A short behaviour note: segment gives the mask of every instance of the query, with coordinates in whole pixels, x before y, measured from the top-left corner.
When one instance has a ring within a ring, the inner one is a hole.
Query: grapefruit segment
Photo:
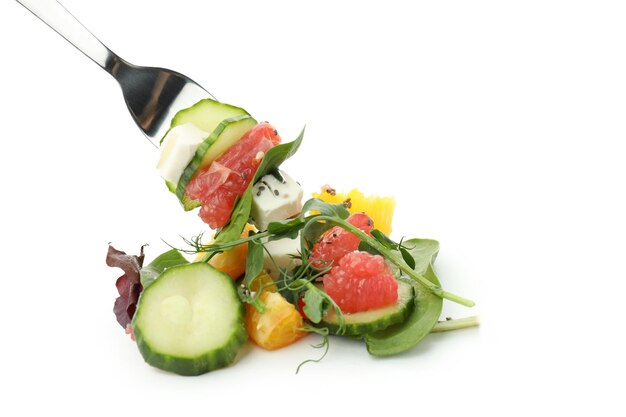
[[[339,226],[334,226],[324,233],[312,248],[309,260],[315,267],[322,268],[333,265],[336,265],[343,256],[350,252],[357,250],[361,240],[355,235]],[[356,213],[349,216],[346,221],[356,227],[369,234],[373,227],[373,222],[371,218],[364,213]]]
[[[324,276],[323,283],[325,292],[331,297],[344,313],[354,313],[384,307],[395,303],[398,298],[398,284],[390,268],[381,256],[359,251],[355,251],[347,254],[340,259],[338,264],[332,267],[329,273]]]
[[[200,201],[202,207],[199,214],[203,221],[214,229],[222,227],[228,223],[233,208],[237,197],[241,196],[251,181],[264,155],[269,149],[278,144],[281,140],[276,130],[268,123],[262,123],[255,126],[203,171],[190,180],[186,188],[186,193],[191,199]]]
[[[404,322],[414,309],[414,290],[412,285],[406,282],[398,281],[398,298],[396,303],[380,308],[353,313],[346,313],[343,315],[344,327],[341,335],[354,336],[360,336],[373,333],[391,326],[395,324]],[[322,319],[322,327],[326,327],[333,334],[338,334],[340,329],[339,320],[335,312],[331,311]]]

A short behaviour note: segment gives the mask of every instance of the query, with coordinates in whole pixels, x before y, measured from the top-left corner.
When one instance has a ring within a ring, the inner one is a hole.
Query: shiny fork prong
[[[120,84],[128,108],[136,123],[153,144],[158,146],[162,138],[169,128],[170,122],[173,117],[179,110],[189,107],[202,99],[213,96],[191,79],[177,72],[161,68],[147,67],[141,67],[126,63],[119,66],[111,73]]]

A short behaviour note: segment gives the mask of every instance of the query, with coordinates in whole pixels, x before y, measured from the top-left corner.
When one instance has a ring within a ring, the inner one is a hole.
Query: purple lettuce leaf
[[[119,324],[126,330],[128,330],[135,312],[138,300],[143,288],[140,281],[140,271],[142,267],[144,259],[144,255],[143,246],[141,247],[139,256],[133,255],[128,255],[124,252],[116,249],[109,244],[106,260],[106,264],[111,267],[117,267],[123,270],[124,274],[117,279],[116,284],[119,296],[115,301],[113,310]]]

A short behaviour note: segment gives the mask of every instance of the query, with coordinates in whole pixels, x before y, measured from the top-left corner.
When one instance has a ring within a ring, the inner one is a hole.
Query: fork
[[[16,0],[115,78],[121,87],[126,104],[135,122],[152,144],[158,147],[161,139],[169,128],[171,119],[179,110],[189,107],[205,98],[214,98],[210,93],[188,77],[178,72],[163,68],[136,66],[122,59],[103,44],[61,4],[55,0]]]

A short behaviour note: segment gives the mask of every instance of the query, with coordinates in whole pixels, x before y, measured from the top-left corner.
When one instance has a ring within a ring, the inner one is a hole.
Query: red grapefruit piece
[[[257,125],[250,130],[205,170],[194,177],[187,186],[186,192],[191,199],[200,201],[202,205],[199,215],[213,230],[222,227],[228,223],[233,208],[237,197],[241,196],[251,181],[265,153],[274,146],[280,143],[281,139],[274,127],[265,122]]]
[[[331,271],[324,276],[323,283],[326,293],[334,300],[344,313],[354,313],[383,307],[395,303],[398,298],[398,284],[389,267],[380,255],[373,255],[367,252],[355,251],[347,254],[340,259],[338,264],[332,267]]]
[[[316,268],[323,268],[330,265],[336,265],[339,260],[347,253],[357,250],[360,240],[357,236],[339,226],[334,226],[324,233],[312,248],[309,260]],[[373,222],[371,218],[364,213],[354,213],[347,218],[347,222],[355,226],[370,235],[373,226]]]

